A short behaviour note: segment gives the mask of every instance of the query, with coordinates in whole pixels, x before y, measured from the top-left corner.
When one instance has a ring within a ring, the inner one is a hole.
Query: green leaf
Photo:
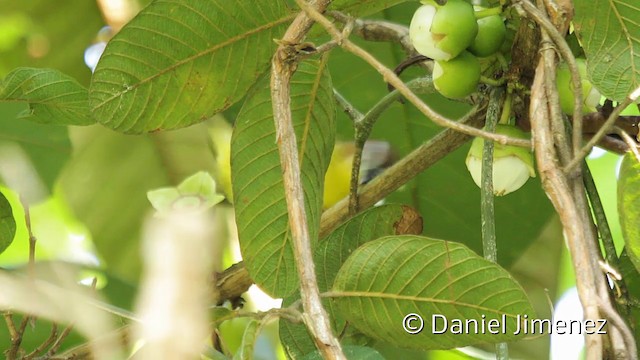
[[[233,311],[226,307],[222,306],[216,306],[209,310],[210,320],[217,326],[221,322],[228,319],[233,318]]]
[[[347,321],[368,336],[397,346],[422,349],[444,349],[471,345],[479,343],[493,343],[512,340],[522,337],[514,334],[519,314],[532,316],[533,310],[525,293],[509,273],[495,264],[478,256],[466,247],[457,243],[417,236],[406,235],[385,237],[368,243],[357,249],[346,261],[336,278],[332,294],[337,307]],[[498,319],[501,323],[505,321],[506,331],[493,334],[487,332],[454,334],[455,328],[451,326],[442,334],[436,334],[443,326],[442,319],[436,322],[436,332],[432,332],[432,315],[445,315],[451,325],[458,319],[466,320],[472,319],[481,324],[482,320]],[[403,330],[403,318],[412,313],[420,315],[424,321],[423,331],[412,336]]]
[[[621,101],[640,85],[640,57],[636,54],[640,54],[640,9],[636,0],[574,0],[575,10],[574,27],[585,51],[589,71],[590,79],[595,87],[606,97],[616,101]]]
[[[166,187],[149,191],[147,194],[148,199],[159,214],[168,214],[174,211],[200,212],[208,209],[222,201],[224,197],[216,192],[216,185],[215,181],[209,173],[201,171],[186,179],[176,187]]]
[[[348,256],[360,246],[365,243],[387,235],[396,235],[410,231],[415,234],[421,232],[422,220],[414,210],[402,205],[393,204],[370,208],[343,223],[321,241],[314,253],[314,261],[318,285],[320,292],[325,292],[330,289],[339,270]],[[304,324],[294,324],[287,321],[280,321],[280,338],[288,358],[298,358],[315,350],[315,345]],[[331,317],[333,329],[338,333],[342,333],[346,322],[337,316],[332,302],[325,298],[323,305]],[[362,343],[368,341],[362,336],[351,331],[342,337],[341,343],[346,344]],[[285,306],[290,305],[301,297],[297,293],[283,301]]]
[[[620,256],[620,261],[619,270],[628,291],[627,295],[630,303],[638,303],[640,300],[640,273],[629,258],[627,249],[624,249]],[[621,314],[630,325],[635,335],[635,339],[640,339],[640,308],[633,306],[626,306],[626,312]]]
[[[2,192],[0,192],[0,253],[2,253],[12,242],[15,236],[16,230],[16,222],[13,216],[12,208],[8,200]]]
[[[339,270],[350,255],[363,244],[387,235],[420,234],[422,230],[422,219],[416,211],[409,207],[395,204],[374,207],[358,215],[341,225],[326,237],[322,241],[314,252],[314,262],[317,267],[318,286],[321,292],[328,291],[332,286]]]
[[[638,220],[640,217],[640,164],[635,157],[631,153],[627,153],[624,157],[621,165],[618,183],[618,209],[622,231],[626,246],[627,254],[634,265],[640,272],[640,228],[638,228]]]
[[[260,322],[253,319],[249,321],[246,327],[242,338],[242,342],[239,349],[234,355],[233,360],[250,360],[254,358],[254,349],[259,332],[260,326]]]
[[[374,349],[366,347],[358,346],[343,346],[343,352],[345,356],[349,360],[384,360],[384,357]],[[323,357],[318,350],[303,357],[302,356],[302,360],[323,360]]]
[[[231,154],[232,183],[240,243],[242,255],[252,279],[264,290],[274,297],[284,297],[298,287],[298,280],[291,241],[283,181],[276,139],[268,77],[264,77],[255,87],[255,92],[249,95],[236,121],[232,139]],[[335,126],[335,112],[331,82],[324,61],[306,61],[300,64],[292,80],[291,89],[293,124],[296,132],[301,164],[301,176],[305,194],[305,204],[310,236],[313,243],[317,241],[321,211],[324,177],[334,144]]]
[[[27,121],[21,121],[17,119],[19,113],[25,110],[26,106],[22,104],[6,103],[0,103],[0,150],[5,151],[10,161],[25,161],[28,165],[27,169],[34,168],[37,176],[28,175],[34,181],[24,182],[14,170],[8,172],[18,178],[12,184],[13,190],[20,192],[22,196],[28,197],[25,200],[31,203],[41,200],[46,194],[46,189],[39,195],[30,188],[39,179],[47,189],[51,192],[58,175],[71,155],[71,146],[67,127],[59,126],[49,126]],[[0,162],[0,168],[9,167],[10,162],[5,159]],[[31,195],[35,195],[35,199],[31,199]]]
[[[146,7],[109,42],[95,71],[90,88],[90,102],[97,119],[109,128],[128,133],[138,133],[161,129],[174,129],[200,122],[225,109],[242,98],[250,87],[266,71],[276,45],[273,40],[279,38],[287,25],[293,18],[284,1],[265,1],[243,0],[230,1],[212,0],[158,0]]]
[[[332,10],[336,10],[341,11],[352,16],[364,16],[373,14],[398,4],[409,1],[407,0],[336,0],[331,3],[330,8]]]
[[[45,124],[68,125],[87,125],[95,123],[91,118],[89,113],[87,89],[82,86],[74,79],[56,70],[48,69],[24,68],[18,68],[7,75],[2,82],[0,89],[0,101],[23,102],[29,104],[29,109],[19,117]]]

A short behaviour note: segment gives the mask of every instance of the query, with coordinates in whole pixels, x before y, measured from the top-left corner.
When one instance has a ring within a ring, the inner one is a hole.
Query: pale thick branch
[[[539,62],[531,92],[530,114],[535,152],[543,186],[561,219],[574,266],[578,291],[584,309],[585,319],[599,319],[602,311],[612,311],[608,287],[598,265],[601,258],[586,197],[580,169],[576,171],[564,172],[559,165],[568,158],[565,147],[558,146],[558,142],[568,143],[568,136],[564,131],[553,133],[553,127],[562,122],[562,117],[554,108],[558,107],[554,71],[556,64],[556,53],[549,47],[541,49],[542,56]],[[626,354],[626,358],[635,358],[635,343],[627,343],[630,335],[628,327],[624,324],[615,323],[608,334],[614,352]],[[604,352],[604,340],[602,336],[594,335],[587,335],[587,359],[600,359]],[[570,163],[578,161],[582,164],[582,156],[575,153]],[[528,3],[522,0],[520,4]],[[553,98],[556,102],[549,101]]]
[[[304,312],[303,317],[307,326],[310,330],[314,341],[321,354],[327,359],[345,359],[338,341],[332,333],[328,316],[322,305],[316,280],[307,217],[304,204],[304,195],[301,180],[301,175],[296,138],[292,122],[290,99],[290,84],[291,78],[296,69],[298,55],[295,49],[295,45],[301,42],[314,22],[301,12],[295,19],[286,32],[272,60],[271,79],[271,88],[272,102],[278,147],[283,174],[284,186],[293,246],[300,283],[301,296]],[[330,0],[316,0],[304,5],[323,12]]]
[[[565,34],[573,12],[573,8],[566,9],[572,5],[565,3],[561,4],[548,1],[547,5],[555,11],[555,24],[546,17],[544,13],[527,0],[520,0],[517,3],[526,13],[530,17],[545,30],[546,35],[551,39],[562,57],[567,62],[571,76],[571,83],[574,94],[573,129],[574,130],[572,138],[574,157],[580,148],[582,143],[582,110],[583,98],[580,74],[576,60],[569,46],[556,26],[560,27]]]
[[[597,293],[593,271],[594,267],[584,241],[586,237],[571,188],[563,171],[557,166],[557,157],[554,150],[553,137],[549,120],[549,110],[544,87],[544,60],[541,59],[532,91],[530,113],[537,165],[543,186],[560,217],[571,254],[576,275],[577,288],[585,311],[585,318],[592,319],[597,319],[599,315],[597,303]],[[596,336],[588,336],[587,341],[588,352],[602,356],[602,339]]]

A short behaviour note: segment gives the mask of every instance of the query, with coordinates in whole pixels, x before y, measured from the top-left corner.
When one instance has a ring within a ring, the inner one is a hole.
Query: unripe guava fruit
[[[470,4],[462,0],[449,0],[443,7],[434,2],[428,1],[415,12],[410,25],[410,38],[415,49],[421,54],[435,60],[449,60],[454,58],[468,47],[474,40],[478,32],[478,27],[473,8]]]
[[[433,80],[436,90],[444,96],[449,98],[456,99],[463,98],[475,92],[480,79],[481,71],[480,64],[477,58],[465,50],[457,57],[449,61],[436,61],[433,68]]]
[[[506,37],[506,28],[502,18],[498,15],[493,15],[478,20],[478,33],[471,45],[469,46],[468,50],[475,55],[481,57],[487,57],[499,51]]]

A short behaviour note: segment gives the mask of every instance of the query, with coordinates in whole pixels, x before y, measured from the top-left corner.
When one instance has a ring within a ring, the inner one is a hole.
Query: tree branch
[[[350,215],[352,216],[359,211],[359,203],[358,194],[360,182],[360,171],[363,151],[374,125],[385,110],[389,108],[396,101],[401,98],[401,94],[396,90],[394,90],[381,99],[365,114],[354,120],[355,134],[355,150],[352,165],[352,170],[350,186]],[[424,94],[435,93],[435,88],[431,76],[424,77],[411,80],[407,85],[411,89]]]
[[[451,129],[445,129],[383,172],[361,188],[359,199],[360,208],[366,208],[373,205],[405,184],[426,169],[436,163],[447,155],[455,150],[472,137]],[[320,238],[326,236],[341,223],[350,217],[349,210],[349,199],[345,198],[323,213],[321,221]],[[470,126],[479,126],[483,123],[486,106],[477,106],[458,122]]]
[[[302,302],[304,311],[303,318],[312,335],[313,340],[323,357],[327,359],[345,359],[338,341],[332,333],[329,318],[322,305],[316,278],[311,248],[311,243],[304,203],[304,196],[301,181],[301,174],[295,133],[293,128],[290,101],[290,84],[291,78],[297,67],[297,53],[294,46],[302,41],[314,22],[302,11],[294,20],[287,30],[272,60],[271,79],[271,91],[278,149],[282,168],[286,199],[296,264],[299,275]],[[329,5],[330,0],[316,0],[304,5],[322,12]]]
[[[563,131],[554,133],[553,128],[558,129],[557,124],[563,121],[561,115],[551,107],[558,107],[554,71],[556,64],[556,55],[553,49],[547,47],[540,50],[542,55],[538,65],[531,92],[530,114],[535,150],[539,171],[544,189],[559,214],[570,251],[575,272],[578,291],[584,310],[584,316],[588,319],[599,319],[601,312],[612,311],[609,295],[609,289],[600,270],[599,263],[601,256],[594,231],[594,226],[585,195],[585,189],[582,180],[581,170],[564,172],[560,165],[568,160],[565,148],[556,146],[558,142],[568,143],[568,135]],[[635,358],[635,344],[625,344],[630,332],[627,326],[616,323],[611,329],[609,339],[614,352],[618,354],[624,354],[626,358]],[[586,348],[587,359],[601,359],[604,353],[604,340],[602,336],[586,335]],[[572,163],[578,159],[579,154],[573,154]],[[528,1],[520,1],[519,5],[528,4]]]

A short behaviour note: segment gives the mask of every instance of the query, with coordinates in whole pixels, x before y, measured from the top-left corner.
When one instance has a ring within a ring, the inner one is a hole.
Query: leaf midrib
[[[409,301],[421,303],[433,303],[444,304],[462,307],[466,307],[484,312],[489,312],[501,315],[505,315],[516,320],[518,314],[512,314],[501,311],[497,309],[461,302],[456,300],[440,299],[425,297],[374,292],[352,291],[330,291],[332,292],[325,293],[324,296],[336,299],[341,298],[347,298],[351,297],[358,298],[383,299]],[[526,305],[526,301],[520,301]]]

